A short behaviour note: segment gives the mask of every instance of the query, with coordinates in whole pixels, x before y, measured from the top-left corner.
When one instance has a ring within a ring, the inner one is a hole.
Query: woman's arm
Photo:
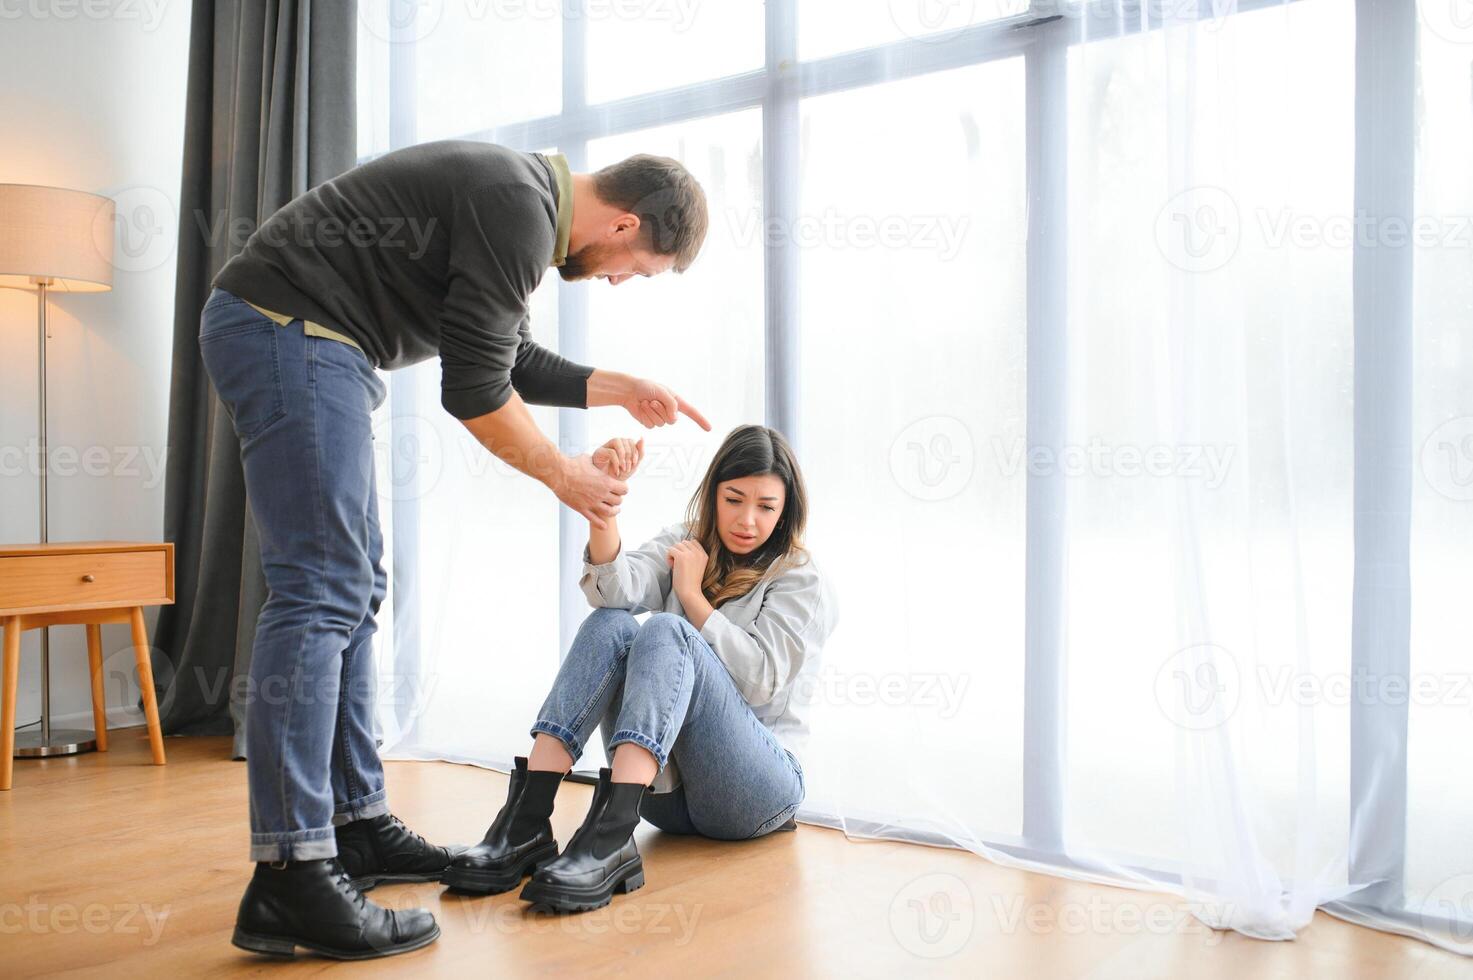
[[[726,667],[743,698],[755,707],[770,703],[795,680],[805,661],[819,651],[837,623],[837,610],[831,594],[811,564],[784,573],[769,585],[756,619],[745,628],[737,626],[718,609],[712,609],[700,592],[679,598],[688,616]],[[701,611],[703,618],[697,621],[692,606]]]
[[[620,549],[611,560],[601,563],[594,562],[590,547],[584,552],[584,568],[578,584],[592,607],[622,608],[637,613],[662,609],[671,587],[671,578],[666,556],[671,546],[686,535],[684,525],[672,525],[633,551]]]
[[[616,438],[610,440],[592,454],[594,464],[616,480],[627,480],[634,473],[642,459],[644,446],[642,437],[638,442],[628,439]],[[588,546],[589,561],[595,565],[611,562],[619,554],[620,538],[615,518],[611,515],[605,518],[602,524],[590,520],[590,538]]]
[[[590,523],[588,549],[589,563],[596,565],[610,563],[619,553],[621,541],[616,518],[608,517],[604,529]]]

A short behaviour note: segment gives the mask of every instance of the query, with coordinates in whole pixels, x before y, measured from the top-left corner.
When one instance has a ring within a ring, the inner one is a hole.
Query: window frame
[[[1161,29],[1161,5],[1145,0],[1108,4],[1084,0],[1033,0],[1024,14],[804,61],[798,57],[798,0],[764,0],[764,66],[752,71],[600,103],[587,101],[584,0],[562,0],[562,112],[468,132],[459,138],[531,150],[554,145],[575,170],[585,169],[590,140],[761,107],[763,132],[762,219],[789,227],[799,218],[798,120],[804,99],[1017,56],[1024,58],[1028,223],[1027,278],[1027,441],[1029,447],[1062,448],[1066,374],[1067,259],[1067,51],[1072,45]],[[1371,595],[1375,569],[1404,560],[1410,537],[1402,488],[1410,479],[1410,458],[1396,458],[1398,434],[1410,417],[1410,378],[1405,376],[1412,329],[1409,292],[1391,309],[1370,292],[1376,285],[1395,288],[1410,256],[1356,244],[1355,338],[1385,355],[1356,360],[1356,390],[1394,398],[1392,420],[1356,412],[1357,600],[1352,667],[1405,674],[1410,667],[1409,621],[1390,600]],[[1026,487],[1024,813],[1021,843],[988,842],[1016,857],[1087,871],[1095,869],[1065,854],[1065,719],[1057,710],[1065,695],[1063,615],[1066,491],[1063,473],[1028,473]],[[1415,10],[1393,11],[1374,0],[1355,0],[1357,24],[1377,24],[1373,31],[1357,30],[1357,129],[1396,136],[1357,140],[1357,209],[1393,207],[1412,195],[1414,145],[1395,116],[1412,108],[1377,96],[1367,86],[1389,78],[1401,85],[1415,66]],[[1427,920],[1405,907],[1403,888],[1406,791],[1405,706],[1399,710],[1401,780],[1378,796],[1373,759],[1391,751],[1374,741],[1394,706],[1357,704],[1352,714],[1351,880],[1373,874],[1381,883],[1366,902],[1339,901],[1325,907],[1346,915],[1367,908],[1412,926]],[[767,424],[786,433],[801,455],[802,421],[797,250],[784,236],[764,236],[764,346]],[[390,29],[389,149],[416,144],[413,19]],[[567,650],[586,611],[579,587],[585,526],[576,513],[560,508],[560,644]],[[586,360],[588,306],[584,289],[559,282],[558,350],[574,360]],[[558,409],[559,441],[565,451],[584,451],[587,431],[584,411]],[[1203,18],[1244,13],[1297,0],[1196,0]],[[1109,13],[1113,30],[1082,37],[1076,19],[1090,9]],[[395,562],[395,594],[416,595],[412,585],[398,580],[412,564]],[[1161,869],[1140,869],[1169,882],[1180,878]],[[934,836],[917,831],[915,839],[935,843]],[[1380,473],[1372,471],[1371,456],[1382,459]]]

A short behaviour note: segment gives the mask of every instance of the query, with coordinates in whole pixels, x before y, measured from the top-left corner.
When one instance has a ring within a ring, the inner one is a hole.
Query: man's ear
[[[610,227],[611,233],[614,237],[631,236],[637,233],[640,227],[640,218],[635,214],[626,212],[617,216]]]

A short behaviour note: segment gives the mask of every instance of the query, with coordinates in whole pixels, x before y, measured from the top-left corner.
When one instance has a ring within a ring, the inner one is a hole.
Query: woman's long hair
[[[715,608],[752,590],[767,573],[776,575],[808,561],[803,539],[808,508],[805,484],[791,448],[781,433],[761,425],[743,425],[733,430],[724,440],[688,506],[686,523],[692,538],[700,543],[709,557],[702,581],[702,592]],[[771,474],[781,478],[785,488],[783,507],[770,537],[751,554],[737,555],[727,550],[718,536],[716,491],[724,481]]]

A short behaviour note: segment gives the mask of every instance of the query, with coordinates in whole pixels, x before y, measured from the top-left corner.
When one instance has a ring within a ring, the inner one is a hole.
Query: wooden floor
[[[809,827],[748,843],[719,843],[663,835],[646,826],[638,833],[649,883],[601,910],[573,917],[533,913],[512,893],[484,899],[448,895],[437,885],[385,886],[371,893],[383,905],[432,908],[444,932],[433,946],[403,956],[345,967],[359,973],[524,976],[957,976],[997,978],[1412,978],[1437,980],[1473,974],[1468,960],[1415,941],[1352,926],[1323,914],[1293,943],[1260,942],[1204,929],[1172,897],[1091,885],[1004,868],[963,852],[901,844],[848,842],[837,832]],[[17,761],[13,792],[0,793],[0,977],[69,973],[115,976],[183,976],[322,970],[329,962],[304,955],[285,965],[238,951],[229,942],[235,911],[251,867],[244,858],[247,828],[244,766],[228,760],[228,739],[168,739],[169,765],[153,768],[142,729],[114,732],[111,752],[65,759]],[[476,841],[504,796],[505,776],[476,768],[438,763],[389,763],[388,781],[395,812],[433,841]],[[561,841],[580,822],[591,790],[565,783],[554,820]]]

